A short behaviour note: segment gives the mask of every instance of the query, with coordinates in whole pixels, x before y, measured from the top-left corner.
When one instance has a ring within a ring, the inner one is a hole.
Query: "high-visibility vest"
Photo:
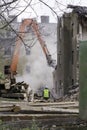
[[[49,98],[49,90],[48,89],[44,89],[44,96],[45,98]]]

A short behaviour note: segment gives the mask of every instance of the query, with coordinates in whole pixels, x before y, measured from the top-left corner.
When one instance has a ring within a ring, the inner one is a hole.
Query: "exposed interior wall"
[[[57,67],[56,72],[57,72],[55,77],[56,77],[57,86],[60,93],[60,97],[67,94],[69,90],[69,88],[77,83],[79,79],[78,78],[77,74],[78,72],[77,68],[78,64],[78,51],[79,53],[78,48],[78,42],[79,28],[78,15],[72,12],[70,13],[66,13],[59,19],[58,28],[58,40],[57,55],[58,53],[57,58]]]

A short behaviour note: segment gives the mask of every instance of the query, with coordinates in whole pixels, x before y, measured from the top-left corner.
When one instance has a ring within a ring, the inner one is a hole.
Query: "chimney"
[[[9,20],[13,20],[13,23],[16,23],[17,22],[17,17],[15,15],[11,15],[9,16]],[[13,20],[14,19],[14,20]]]
[[[41,23],[49,23],[49,16],[41,16]]]

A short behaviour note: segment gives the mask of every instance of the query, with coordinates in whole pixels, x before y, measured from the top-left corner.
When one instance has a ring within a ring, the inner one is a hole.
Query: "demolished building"
[[[58,36],[57,53],[57,65],[56,69],[53,74],[54,78],[54,83],[56,91],[59,97],[59,98],[64,96],[68,94],[69,91],[72,86],[77,86],[80,82],[80,86],[83,87],[84,85],[82,84],[86,81],[86,77],[83,76],[87,75],[86,71],[87,66],[85,65],[83,65],[83,59],[86,58],[86,52],[83,53],[83,49],[81,49],[85,46],[87,46],[86,44],[87,38],[87,7],[75,6],[70,5],[67,7],[72,9],[73,10],[69,13],[64,13],[62,17],[59,18],[58,25]],[[84,73],[83,71],[84,68]],[[82,53],[82,57],[81,55]]]

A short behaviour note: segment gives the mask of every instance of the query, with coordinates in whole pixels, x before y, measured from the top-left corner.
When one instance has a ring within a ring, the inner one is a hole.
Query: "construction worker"
[[[50,92],[48,88],[46,86],[45,89],[43,91],[43,97],[46,101],[47,100],[50,98]]]

